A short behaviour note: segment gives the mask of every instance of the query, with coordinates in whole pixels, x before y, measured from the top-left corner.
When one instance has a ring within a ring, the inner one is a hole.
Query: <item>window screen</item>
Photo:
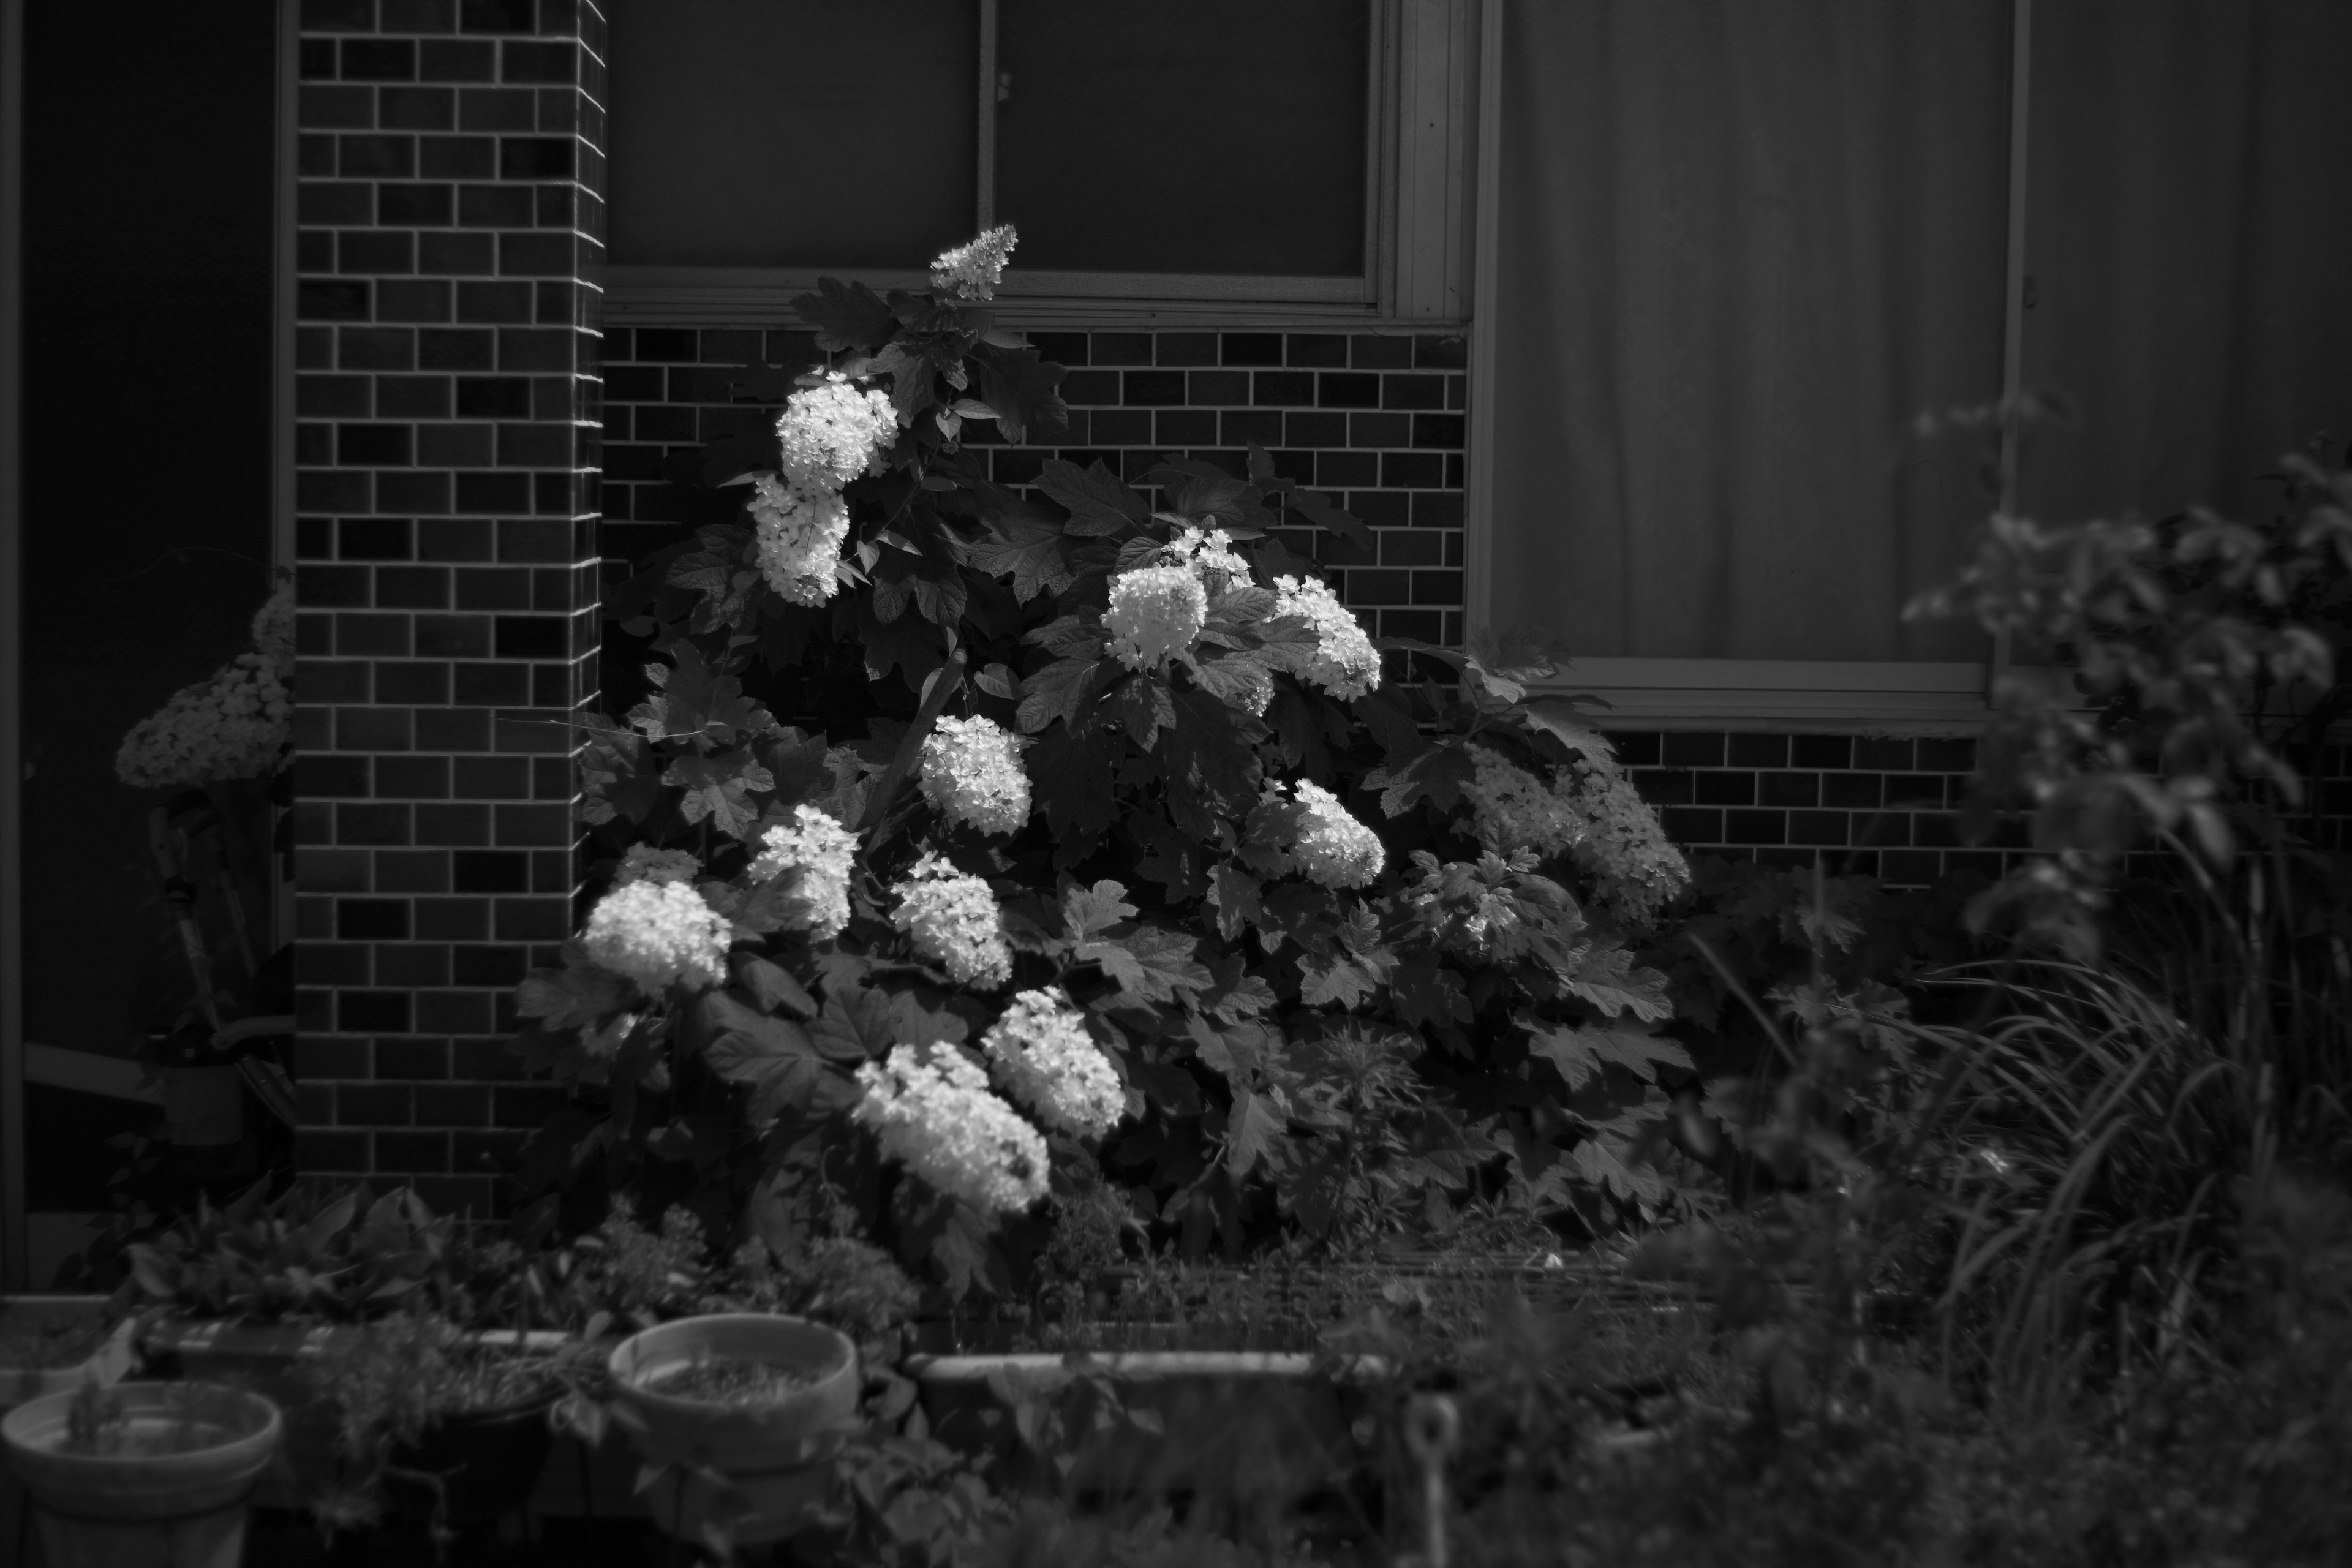
[[[913,268],[970,236],[975,226],[979,7],[969,0],[619,0],[611,7],[608,254],[614,264],[732,267]]]
[[[1104,5],[1101,0],[1003,0],[1000,9],[997,216],[1019,225],[1021,266],[1049,270],[1326,277],[1361,276],[1364,249],[1370,6],[1361,0],[1162,0],[1151,5]]]

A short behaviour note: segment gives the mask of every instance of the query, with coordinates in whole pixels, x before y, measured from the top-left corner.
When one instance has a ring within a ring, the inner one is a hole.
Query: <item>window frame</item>
[[[1358,277],[1292,277],[1035,270],[1014,266],[998,289],[1003,316],[1023,325],[1213,322],[1247,324],[1467,321],[1472,203],[1469,198],[1478,0],[1362,0],[1370,31],[1366,120],[1364,271]],[[606,319],[614,324],[770,324],[794,320],[789,300],[814,289],[820,274],[864,282],[878,290],[927,288],[929,272],[916,269],[643,266],[608,263],[602,268]],[[995,108],[999,0],[981,0],[980,116],[974,185],[979,227],[995,222]]]

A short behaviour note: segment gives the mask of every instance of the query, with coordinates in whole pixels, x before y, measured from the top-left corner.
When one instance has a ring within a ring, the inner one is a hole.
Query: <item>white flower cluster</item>
[[[1178,565],[1147,566],[1118,574],[1111,582],[1105,623],[1112,635],[1108,650],[1129,669],[1155,668],[1171,653],[1189,648],[1206,620],[1206,595],[1199,576],[1188,567]]]
[[[1081,1138],[1108,1133],[1125,1115],[1125,1095],[1115,1068],[1087,1034],[1082,1016],[1058,989],[1020,992],[981,1042],[993,1067],[995,1078],[1048,1124]]]
[[[837,588],[841,550],[849,531],[848,510],[840,492],[847,483],[871,469],[897,436],[896,417],[889,396],[878,389],[860,389],[836,371],[791,395],[776,425],[782,456],[782,474],[757,477],[748,508],[754,521],[762,573],[772,587],[791,603],[814,605],[830,599]]]
[[[1008,224],[986,229],[974,240],[940,254],[931,264],[931,283],[934,289],[961,299],[991,300],[1017,242],[1015,226]]]
[[[1489,748],[1473,744],[1469,749],[1475,768],[1475,777],[1463,790],[1472,806],[1474,832],[1485,848],[1507,855],[1519,849],[1531,850],[1538,860],[1559,855],[1586,838],[1588,821],[1573,793],[1572,781],[1562,780],[1568,790],[1548,785],[1535,775]]]
[[[698,857],[687,850],[659,848],[646,845],[635,845],[627,850],[616,875],[614,887],[635,882],[677,883],[690,882],[702,869]]]
[[[1186,566],[1200,578],[1205,593],[1213,598],[1232,584],[1248,584],[1253,579],[1248,561],[1232,549],[1232,540],[1223,529],[1202,530],[1189,524],[1182,526],[1162,553],[1169,563]]]
[[[896,440],[898,426],[891,399],[883,390],[857,388],[840,372],[830,372],[821,380],[793,394],[776,423],[784,476],[797,486],[812,490],[836,491],[869,470],[878,454]]]
[[[960,872],[935,854],[925,854],[894,889],[902,901],[892,916],[894,925],[912,937],[919,955],[942,965],[958,983],[997,987],[1010,979],[1011,952],[1003,935],[1001,913],[992,892],[983,879]]]
[[[279,583],[269,598],[254,616],[250,630],[255,650],[274,666],[282,678],[291,674],[296,658],[296,605],[294,583],[290,577]]]
[[[266,776],[275,771],[289,737],[291,697],[276,661],[261,653],[244,653],[207,679],[181,689],[161,710],[133,726],[121,742],[115,763],[117,774],[124,784],[139,788],[169,788]]]
[[[642,880],[620,885],[600,900],[590,915],[583,942],[589,956],[602,967],[630,979],[648,993],[656,993],[677,982],[697,989],[720,982],[725,976],[725,959],[732,939],[732,923],[709,906],[694,888],[687,883]]]
[[[1381,657],[1354,616],[1340,603],[1327,584],[1317,578],[1283,576],[1276,579],[1277,616],[1303,618],[1314,630],[1318,639],[1317,652],[1298,673],[1304,680],[1343,700],[1363,696],[1381,684]]]
[[[1290,843],[1280,851],[1286,869],[1295,869],[1320,885],[1335,888],[1366,886],[1379,875],[1385,862],[1385,848],[1375,833],[1351,816],[1330,791],[1303,779],[1292,785],[1292,801],[1284,801],[1281,784],[1266,784],[1257,811],[1288,816]]]
[[[857,844],[856,837],[820,807],[803,803],[795,808],[793,823],[771,826],[762,837],[763,849],[751,862],[747,876],[757,884],[795,869],[803,873],[797,895],[803,910],[793,923],[821,941],[839,934],[849,920],[848,887]]]
[[[811,606],[827,601],[837,589],[841,549],[849,530],[847,505],[836,491],[802,488],[768,474],[757,477],[748,508],[754,521],[762,574],[772,589],[789,602]]]
[[[864,1093],[851,1115],[875,1131],[886,1157],[893,1158],[938,1190],[990,1214],[1020,1212],[1030,1207],[1048,1191],[1049,1155],[1041,1134],[989,1089],[982,1068],[952,1046],[899,1046],[881,1063],[866,1063],[856,1070]]]
[[[1014,834],[1028,821],[1032,789],[1020,755],[1031,742],[1030,737],[1013,735],[984,715],[965,718],[941,717],[923,744],[918,782],[924,797],[951,823],[967,823],[984,833]]]
[[[1689,868],[1682,855],[1665,837],[1657,815],[1614,763],[1580,757],[1575,784],[1563,778],[1556,787],[1565,795],[1572,787],[1572,798],[1589,824],[1584,837],[1572,848],[1575,859],[1596,876],[1598,899],[1631,925],[1644,926],[1654,923],[1661,910],[1689,886]]]

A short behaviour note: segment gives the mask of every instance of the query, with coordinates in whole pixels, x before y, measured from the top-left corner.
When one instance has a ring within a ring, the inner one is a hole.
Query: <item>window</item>
[[[615,0],[610,23],[609,298],[625,314],[693,319],[698,301],[722,318],[789,298],[824,271],[904,286],[930,256],[996,221],[1016,223],[1023,234],[1008,298],[1150,300],[1460,320],[1467,236],[1465,103],[1473,72],[1472,0],[1171,0],[1147,6],[1048,0]],[[1414,120],[1411,156],[1396,157],[1401,105]]]

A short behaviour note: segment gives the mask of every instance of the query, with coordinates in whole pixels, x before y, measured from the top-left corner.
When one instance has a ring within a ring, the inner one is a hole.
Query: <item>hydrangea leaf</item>
[[[1147,924],[1119,937],[1082,942],[1076,952],[1079,960],[1094,960],[1122,991],[1146,1002],[1193,1001],[1213,983],[1209,971],[1192,956],[1197,940],[1164,927]]]
[[[1096,940],[1118,924],[1138,915],[1138,908],[1125,901],[1126,888],[1116,880],[1103,879],[1089,888],[1074,885],[1066,889],[1063,896],[1063,916],[1072,940],[1082,942]]]
[[[1023,678],[1023,695],[1017,711],[1017,721],[1022,731],[1034,735],[1047,729],[1056,719],[1074,725],[1104,679],[1114,678],[1120,667],[1113,659],[1098,657],[1061,658]]]
[[[660,774],[646,766],[652,759],[647,741],[637,731],[621,727],[603,714],[589,713],[583,720],[588,736],[582,756],[583,820],[593,826],[621,818],[641,823],[662,801]]]
[[[1255,800],[1262,774],[1255,746],[1270,733],[1255,717],[1234,708],[1207,691],[1193,689],[1171,694],[1176,718],[1161,737],[1158,752],[1166,767],[1171,805],[1190,805],[1209,814],[1238,817]]]
[[[1024,604],[1042,594],[1059,594],[1076,579],[1068,563],[1063,526],[1034,507],[1016,501],[991,511],[983,520],[987,531],[978,539],[961,542],[959,549],[963,560],[978,570],[996,578],[1011,574],[1014,596]]]
[[[736,978],[763,1007],[772,1012],[781,1009],[805,1019],[817,1015],[818,1004],[794,976],[771,960],[749,953],[737,953],[734,963]]]
[[[1462,979],[1456,972],[1433,961],[1423,960],[1401,963],[1392,977],[1391,991],[1399,1019],[1411,1026],[1436,1025],[1442,1027],[1469,1024],[1473,1015]]]
[[[1038,489],[1070,513],[1061,531],[1086,536],[1114,534],[1143,522],[1150,514],[1144,500],[1115,477],[1100,460],[1085,469],[1058,458],[1045,459],[1036,483]]]
[[[1288,1119],[1268,1096],[1254,1092],[1237,1098],[1227,1127],[1227,1166],[1236,1182],[1262,1163],[1269,1163],[1288,1127]]]
[[[1475,779],[1475,766],[1463,747],[1440,743],[1423,750],[1400,767],[1385,764],[1366,774],[1365,786],[1381,789],[1381,802],[1384,814],[1391,818],[1402,815],[1418,800],[1426,797],[1441,811],[1453,811],[1462,797],[1462,789]]]
[[[661,781],[684,790],[680,813],[689,824],[709,818],[724,833],[740,839],[748,837],[761,814],[750,798],[751,793],[773,791],[774,776],[746,750],[736,750],[711,756],[682,756],[674,761]]]
[[[1055,837],[1066,843],[1097,839],[1113,823],[1115,813],[1112,765],[1101,744],[1090,744],[1066,724],[1049,728],[1022,757],[1036,800]]]
[[[1560,977],[1570,992],[1614,1017],[1625,1012],[1645,1021],[1663,1021],[1673,1016],[1667,977],[1656,970],[1638,965],[1633,954],[1623,949],[1594,943],[1580,947]]]
[[[749,1089],[749,1111],[755,1124],[765,1125],[787,1110],[820,1105],[829,1110],[845,1108],[856,1099],[855,1091],[824,1065],[807,1032],[795,1023],[764,1015],[720,992],[709,992],[699,1000],[705,1024],[712,1032],[701,1049],[705,1063],[719,1077]]]
[[[809,1026],[809,1036],[815,1049],[830,1059],[852,1064],[885,1058],[896,1042],[893,1034],[894,1014],[889,996],[863,985],[829,984],[822,1008]]]
[[[1306,955],[1301,962],[1301,1002],[1311,1007],[1336,1002],[1345,1011],[1353,1011],[1376,993],[1380,981],[1370,967],[1356,957],[1339,951]]]
[[[631,993],[630,983],[593,964],[577,938],[563,944],[563,968],[537,970],[521,982],[518,993],[518,1013],[524,1018],[540,1019],[550,1031],[577,1029],[619,1009]]]
[[[698,750],[730,747],[746,739],[772,734],[779,726],[764,706],[745,695],[740,680],[725,667],[709,664],[692,642],[681,641],[672,646],[673,665],[648,664],[644,670],[655,690],[629,714],[631,726],[656,742],[688,741]]]
[[[1202,688],[1237,710],[1255,715],[1265,712],[1273,700],[1276,688],[1272,669],[1265,657],[1255,651],[1234,651],[1210,655],[1198,660],[1192,668]],[[1149,741],[1139,742],[1149,748]]]
[[[1257,879],[1229,861],[1211,868],[1208,900],[1214,912],[1215,929],[1227,941],[1236,940],[1248,926],[1262,917],[1261,886]]]
[[[800,295],[790,302],[803,322],[814,331],[818,347],[829,353],[862,352],[887,342],[898,331],[898,318],[888,304],[862,281],[846,284],[829,277],[819,279],[818,293]]]
[[[1644,1029],[1615,1025],[1548,1025],[1533,1020],[1522,1020],[1530,1029],[1528,1043],[1531,1053],[1552,1064],[1571,1093],[1582,1089],[1605,1065],[1612,1063],[1645,1080],[1655,1083],[1661,1066],[1695,1071],[1689,1053],[1679,1042]]]
[[[1003,348],[982,343],[975,345],[965,360],[980,397],[997,411],[997,424],[1007,441],[1018,445],[1033,431],[1044,434],[1067,429],[1068,407],[1057,390],[1067,371],[1063,366],[1046,362],[1033,350]]]

